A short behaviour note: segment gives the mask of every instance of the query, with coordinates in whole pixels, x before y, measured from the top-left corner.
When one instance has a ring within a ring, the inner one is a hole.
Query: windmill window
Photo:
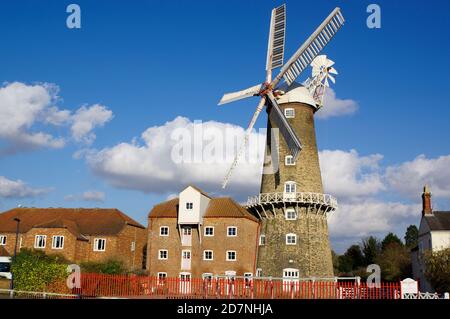
[[[205,250],[204,253],[203,259],[206,260],[213,260],[213,251],[211,250]]]
[[[168,250],[159,250],[158,255],[158,259],[161,260],[167,260],[168,258]]]
[[[266,243],[266,236],[264,235],[260,235],[259,242],[259,246],[264,246]]]
[[[284,111],[285,117],[288,118],[295,118],[295,109],[291,108],[286,108]]]
[[[229,226],[228,228],[227,226],[227,236],[230,237],[236,237],[237,235],[237,227],[233,226]]]
[[[236,251],[227,251],[226,254],[226,261],[236,261],[237,259],[236,255]]]
[[[214,227],[208,226],[209,227],[205,227],[204,234],[205,236],[209,237],[214,236]]]
[[[285,158],[285,165],[287,166],[291,166],[295,165],[294,157],[291,155],[287,155]]]
[[[286,182],[285,185],[285,193],[295,193],[296,191],[296,183],[294,182]]]
[[[285,219],[288,220],[296,220],[297,218],[297,214],[295,210],[296,209],[291,208],[290,209],[286,209],[285,215]]]
[[[286,237],[286,245],[296,245],[297,243],[297,238],[296,234],[287,234]]]
[[[167,226],[161,226],[160,229],[160,236],[168,236],[169,234],[169,227]]]
[[[186,209],[188,210],[192,210],[193,208],[193,203],[191,202],[187,202],[186,205]]]

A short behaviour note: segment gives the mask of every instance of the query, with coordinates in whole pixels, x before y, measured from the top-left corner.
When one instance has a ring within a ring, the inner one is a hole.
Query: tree
[[[426,278],[437,292],[443,293],[444,292],[450,292],[450,248],[449,248],[435,252],[427,252],[425,255],[425,276]]]
[[[403,243],[399,237],[391,232],[386,235],[386,236],[383,240],[381,245],[382,247],[383,252],[390,244],[395,243],[401,246],[403,246]]]
[[[405,241],[405,245],[411,248],[415,247],[418,243],[419,230],[418,229],[415,225],[410,225],[407,229],[404,237]]]
[[[364,265],[364,258],[363,254],[359,245],[351,245],[353,246],[349,247],[344,255],[348,257],[352,264],[352,270],[353,270]]]
[[[393,281],[398,281],[411,276],[412,269],[411,266],[411,261],[409,249],[402,244],[396,241],[392,241],[384,246],[381,253],[375,258],[375,263],[379,265],[381,269],[382,280]]]
[[[367,265],[375,263],[375,260],[381,250],[381,246],[379,241],[376,237],[372,236],[370,236],[362,240],[362,251],[364,255],[365,266],[366,265]]]
[[[11,270],[14,280],[14,286],[16,290],[31,291],[49,291],[49,287],[57,282],[60,283],[65,283],[65,279],[68,275],[66,269],[69,262],[64,257],[56,255],[47,255],[41,251],[34,251],[26,249],[22,249],[12,261]]]

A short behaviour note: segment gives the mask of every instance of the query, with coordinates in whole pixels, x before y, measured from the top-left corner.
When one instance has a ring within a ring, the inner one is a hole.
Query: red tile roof
[[[53,228],[66,228],[71,232],[81,239],[85,235],[114,235],[120,232],[125,225],[129,225],[145,229],[146,228],[117,209],[85,208],[16,208],[0,214],[0,232],[16,232],[16,223],[13,218],[20,218],[20,232],[24,233],[35,227],[44,228],[44,227]]]
[[[217,198],[213,198],[210,200],[204,216],[204,218],[246,218],[258,222],[258,220],[255,216],[250,213],[242,206],[237,203],[232,199],[228,197],[221,197]],[[179,199],[175,198],[165,202],[155,205],[149,214],[149,218],[177,218],[178,214],[178,209]]]

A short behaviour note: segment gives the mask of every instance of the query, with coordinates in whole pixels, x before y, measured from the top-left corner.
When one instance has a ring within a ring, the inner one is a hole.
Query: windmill
[[[244,90],[225,94],[220,101],[220,105],[255,96],[261,97],[246,131],[243,143],[221,186],[225,188],[231,176],[233,170],[236,166],[242,153],[245,149],[251,132],[261,111],[266,105],[270,120],[279,128],[283,138],[287,145],[292,156],[296,160],[302,148],[301,141],[285,117],[277,101],[278,96],[283,95],[282,85],[288,87],[293,84],[302,72],[312,63],[313,69],[313,75],[304,84],[314,98],[317,109],[322,106],[325,89],[329,84],[328,80],[334,82],[333,74],[337,74],[336,70],[332,67],[333,63],[324,56],[318,55],[344,24],[344,18],[339,8],[335,8],[330,14],[301,46],[288,61],[284,64],[284,53],[286,22],[286,5],[284,4],[272,10],[270,25],[266,65],[266,77],[264,82]],[[277,76],[272,79],[272,70],[281,67]]]

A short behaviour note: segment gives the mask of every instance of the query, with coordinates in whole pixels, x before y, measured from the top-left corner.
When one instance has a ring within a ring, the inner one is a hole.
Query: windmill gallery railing
[[[335,210],[338,206],[337,199],[330,195],[326,194],[306,192],[286,193],[280,192],[275,193],[263,193],[255,196],[249,197],[247,203],[247,207],[251,208],[252,207],[262,205],[284,203],[294,203],[312,205],[324,205],[330,207],[331,210]]]
[[[401,292],[400,282],[382,283],[376,287],[372,287],[362,282],[353,281],[325,280],[281,279],[256,278],[229,278],[222,277],[182,279],[178,278],[161,278],[149,276],[123,275],[81,274],[80,288],[59,290],[51,292],[76,295],[80,298],[97,298],[101,297],[132,298],[186,299],[315,299],[399,299]]]

